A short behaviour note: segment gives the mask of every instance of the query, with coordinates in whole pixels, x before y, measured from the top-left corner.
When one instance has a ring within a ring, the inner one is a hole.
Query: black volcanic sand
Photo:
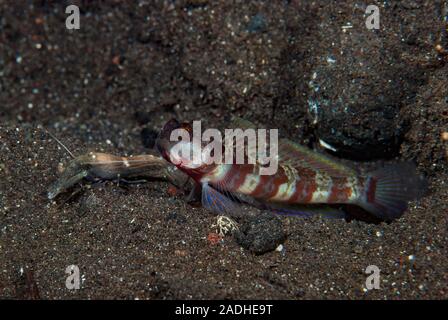
[[[443,1],[410,1],[381,5],[381,31],[368,31],[364,25],[364,7],[349,1],[312,1],[187,1],[150,1],[130,6],[117,1],[81,5],[81,30],[65,29],[65,4],[47,1],[0,3],[0,298],[65,298],[182,299],[231,298],[292,299],[326,298],[373,299],[448,298],[447,168],[446,147],[440,135],[448,129],[448,84],[446,6]],[[319,138],[342,150],[339,156],[379,161],[387,158],[417,161],[419,170],[429,178],[429,192],[421,201],[412,203],[403,217],[393,223],[372,224],[313,218],[267,216],[250,209],[240,237],[227,236],[217,245],[207,239],[217,218],[205,209],[187,204],[184,195],[168,192],[169,184],[162,182],[125,186],[112,182],[87,184],[78,192],[69,191],[51,202],[45,197],[48,186],[57,179],[59,163],[66,164],[71,158],[38,125],[48,128],[77,155],[93,150],[125,155],[149,152],[155,132],[171,117],[187,120],[199,119],[208,127],[222,126],[232,114],[281,130],[280,135],[314,147]],[[68,290],[65,285],[67,265],[78,265],[83,278],[80,290]],[[380,290],[365,290],[366,266],[380,267]],[[284,246],[281,251],[272,250],[280,243]]]

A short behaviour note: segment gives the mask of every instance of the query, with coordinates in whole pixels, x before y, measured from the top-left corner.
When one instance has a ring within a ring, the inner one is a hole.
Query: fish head
[[[193,131],[190,123],[180,123],[175,119],[171,119],[163,127],[156,141],[156,147],[163,158],[194,178],[196,179],[201,177],[213,169],[214,165],[207,163],[207,152],[202,147],[202,142],[195,142],[193,138]]]

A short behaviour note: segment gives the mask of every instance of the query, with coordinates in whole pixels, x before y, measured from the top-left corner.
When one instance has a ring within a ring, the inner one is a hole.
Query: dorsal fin
[[[357,174],[356,170],[338,162],[327,156],[319,152],[315,151],[284,138],[279,140],[278,147],[279,163],[283,163],[293,167],[303,167],[315,170],[323,171],[333,177],[345,177],[355,175]],[[253,129],[257,129],[257,127],[250,121],[237,117],[230,123],[230,128]]]
[[[294,167],[305,167],[310,169],[323,171],[333,177],[345,177],[358,174],[355,170],[334,160],[323,154],[312,150],[286,139],[279,139],[279,148],[278,153],[280,162],[284,162]]]

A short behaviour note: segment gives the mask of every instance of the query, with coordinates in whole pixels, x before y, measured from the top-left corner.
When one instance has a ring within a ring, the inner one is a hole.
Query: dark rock
[[[148,128],[144,128],[141,132],[141,137],[143,145],[147,148],[153,149],[152,148],[154,147],[156,139],[158,135],[158,133],[156,130]]]
[[[262,254],[276,249],[280,244],[284,242],[286,238],[286,234],[283,228],[282,222],[280,221],[278,217],[268,213],[263,213],[263,214],[252,217],[243,222],[239,230],[235,234],[235,238],[238,244],[244,248],[256,254]]]
[[[407,124],[399,114],[402,107],[410,104],[414,101],[418,89],[426,80],[425,70],[420,62],[421,57],[412,57],[412,51],[415,44],[422,45],[424,40],[415,38],[412,45],[403,40],[413,35],[406,28],[400,29],[400,21],[395,20],[393,13],[397,9],[393,8],[381,15],[381,30],[370,30],[366,28],[363,15],[355,15],[350,25],[345,28],[327,21],[320,26],[320,32],[322,51],[315,60],[314,71],[310,74],[308,109],[309,118],[314,125],[317,137],[337,150],[340,155],[355,159],[391,158],[398,154],[399,148],[407,129]],[[337,6],[333,10],[354,10],[351,6],[344,8]],[[435,61],[435,56],[427,59]]]
[[[295,295],[297,298],[301,298],[305,296],[306,295],[306,291],[304,289],[300,288],[295,292]]]
[[[399,114],[401,103],[414,97],[419,83],[414,77],[415,73],[404,65],[399,66],[393,59],[385,58],[379,53],[369,57],[356,56],[355,52],[348,50],[345,57],[337,57],[334,63],[325,62],[318,66],[313,74],[317,76],[311,81],[311,91],[308,108],[311,119],[316,125],[316,136],[337,150],[341,155],[356,159],[368,159],[392,157],[397,153],[405,131],[405,124]],[[350,61],[359,60],[354,64]],[[362,63],[363,67],[358,67]]]

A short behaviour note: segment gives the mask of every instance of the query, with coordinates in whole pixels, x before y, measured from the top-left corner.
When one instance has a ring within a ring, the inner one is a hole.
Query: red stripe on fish
[[[232,165],[229,171],[225,176],[223,180],[224,185],[225,189],[229,190],[230,191],[236,191],[245,181],[247,175],[253,172],[253,165],[245,164],[241,164],[243,165]]]
[[[299,180],[296,184],[296,188],[295,192],[291,198],[288,202],[293,203],[309,203],[313,197],[313,193],[316,191],[317,187],[316,180],[315,182],[316,173],[315,171],[303,168],[298,171]]]
[[[259,175],[259,182],[257,186],[251,195],[257,198],[265,199],[267,200],[275,195],[278,191],[280,184],[284,183],[288,180],[282,168],[279,168],[277,173],[274,175]]]
[[[272,191],[267,197],[269,198],[267,199],[274,197],[278,192],[281,185],[287,183],[288,181],[288,177],[282,167],[281,166],[278,170],[277,174],[273,175],[274,178],[273,183],[275,186]]]
[[[333,182],[332,189],[331,187],[330,195],[327,201],[329,203],[342,203],[347,202],[347,201],[350,197],[352,194],[353,190],[353,186],[348,185],[348,179],[346,178],[332,178]]]
[[[259,182],[257,186],[251,194],[251,196],[253,196],[257,198],[261,198],[266,199],[266,196],[272,193],[271,189],[275,187],[275,183],[274,182],[275,176],[261,175],[259,177]],[[279,187],[275,188],[276,189]]]

